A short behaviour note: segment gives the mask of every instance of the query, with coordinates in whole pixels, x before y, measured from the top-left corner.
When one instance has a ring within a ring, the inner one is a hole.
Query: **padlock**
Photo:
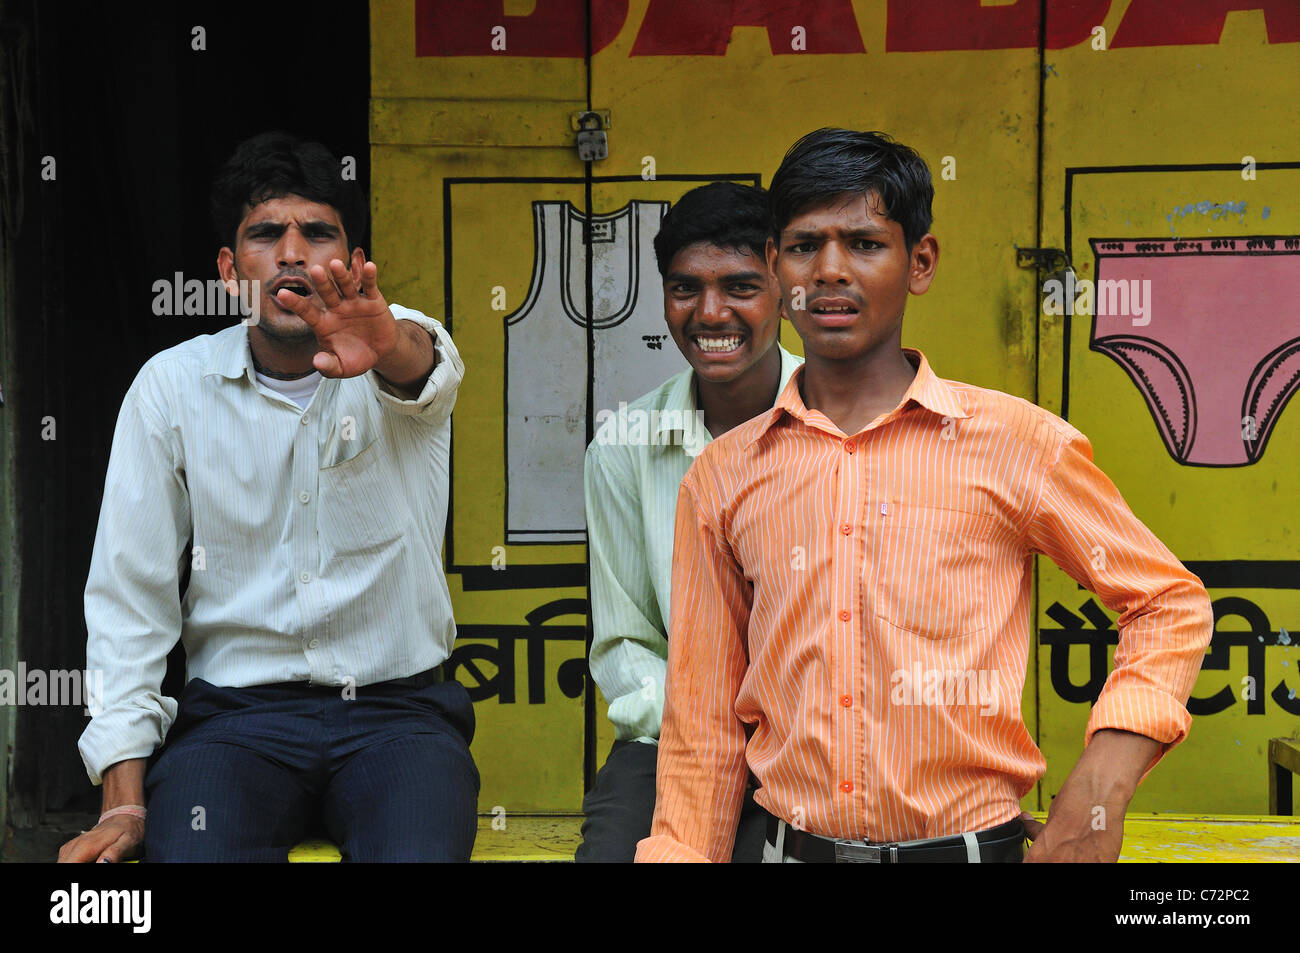
[[[578,119],[579,130],[576,135],[579,161],[599,161],[608,157],[608,143],[601,116],[595,112],[585,112]]]
[[[1050,272],[1041,287],[1040,307],[1048,314],[1054,313],[1046,310],[1048,301],[1053,301],[1060,309],[1059,313],[1070,315],[1075,314],[1075,301],[1080,292],[1077,281],[1077,276],[1072,267],[1067,265]]]

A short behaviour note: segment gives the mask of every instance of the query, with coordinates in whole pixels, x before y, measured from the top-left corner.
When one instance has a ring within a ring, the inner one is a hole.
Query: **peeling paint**
[[[1182,219],[1197,215],[1208,215],[1211,221],[1223,219],[1230,215],[1237,215],[1239,224],[1244,224],[1247,207],[1247,202],[1230,200],[1222,203],[1205,200],[1176,206],[1166,215],[1166,219],[1170,224],[1172,237],[1178,237],[1175,219]]]

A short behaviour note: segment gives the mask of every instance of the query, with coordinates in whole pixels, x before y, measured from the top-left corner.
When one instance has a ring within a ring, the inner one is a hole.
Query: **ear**
[[[366,260],[363,250],[358,245],[352,252],[349,263],[349,267],[354,281],[359,286],[361,282],[362,270]]]
[[[232,282],[237,282],[239,278],[235,266],[235,257],[233,251],[228,247],[223,246],[219,251],[217,258],[217,267],[221,280],[229,291]]]
[[[776,283],[776,264],[778,253],[776,242],[769,236],[766,242],[766,258],[771,280]]]
[[[917,243],[912,250],[909,265],[909,274],[908,289],[911,294],[916,295],[924,294],[928,289],[936,273],[939,256],[939,246],[936,238],[928,232]]]

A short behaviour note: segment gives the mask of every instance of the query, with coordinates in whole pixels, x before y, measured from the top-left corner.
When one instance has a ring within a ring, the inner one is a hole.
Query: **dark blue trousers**
[[[289,849],[310,834],[325,834],[338,845],[344,861],[469,861],[475,838],[479,776],[468,747],[474,731],[474,712],[465,689],[454,680],[417,689],[382,685],[357,688],[350,699],[341,688],[290,686],[222,688],[195,678],[185,687],[174,723],[147,771],[146,861],[239,861],[286,862]]]

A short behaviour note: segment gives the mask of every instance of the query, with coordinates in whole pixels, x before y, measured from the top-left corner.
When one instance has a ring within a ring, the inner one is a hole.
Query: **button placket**
[[[295,504],[289,508],[291,554],[296,568],[297,593],[304,652],[321,648],[322,620],[326,593],[318,577],[320,558],[318,520],[319,472],[321,465],[321,423],[327,419],[321,402],[327,395],[321,392],[329,381],[321,381],[309,411],[301,414],[293,445],[290,486],[298,489],[292,496]],[[314,663],[309,665],[313,677],[319,677]]]
[[[878,551],[874,545],[879,533],[879,521],[887,511],[884,503],[876,504],[883,488],[883,482],[874,465],[872,455],[865,454],[860,457],[860,479],[858,505],[862,520],[862,558],[856,569],[853,582],[856,598],[863,611],[863,639],[870,637],[866,627],[873,622],[874,616],[866,596],[866,579],[876,570],[870,563],[870,555]],[[868,691],[859,712],[855,725],[862,739],[855,752],[858,776],[864,780],[861,800],[857,806],[865,827],[871,808],[871,790],[866,786],[867,764],[876,762],[874,752],[868,749],[879,744],[876,734],[871,731],[871,711],[876,705],[873,695]],[[865,687],[867,676],[865,647],[859,654],[860,663],[856,672],[856,685]]]
[[[861,732],[853,711],[857,685],[861,678],[860,665],[862,624],[854,618],[860,607],[856,583],[857,541],[855,527],[859,526],[862,515],[861,491],[862,475],[856,444],[852,439],[842,442],[843,454],[836,469],[839,477],[834,530],[830,538],[836,598],[839,605],[837,614],[841,625],[834,640],[836,648],[834,682],[841,689],[836,700],[843,716],[851,719],[848,746],[835,750],[834,759],[841,780],[838,786],[843,795],[852,795],[860,764]]]

